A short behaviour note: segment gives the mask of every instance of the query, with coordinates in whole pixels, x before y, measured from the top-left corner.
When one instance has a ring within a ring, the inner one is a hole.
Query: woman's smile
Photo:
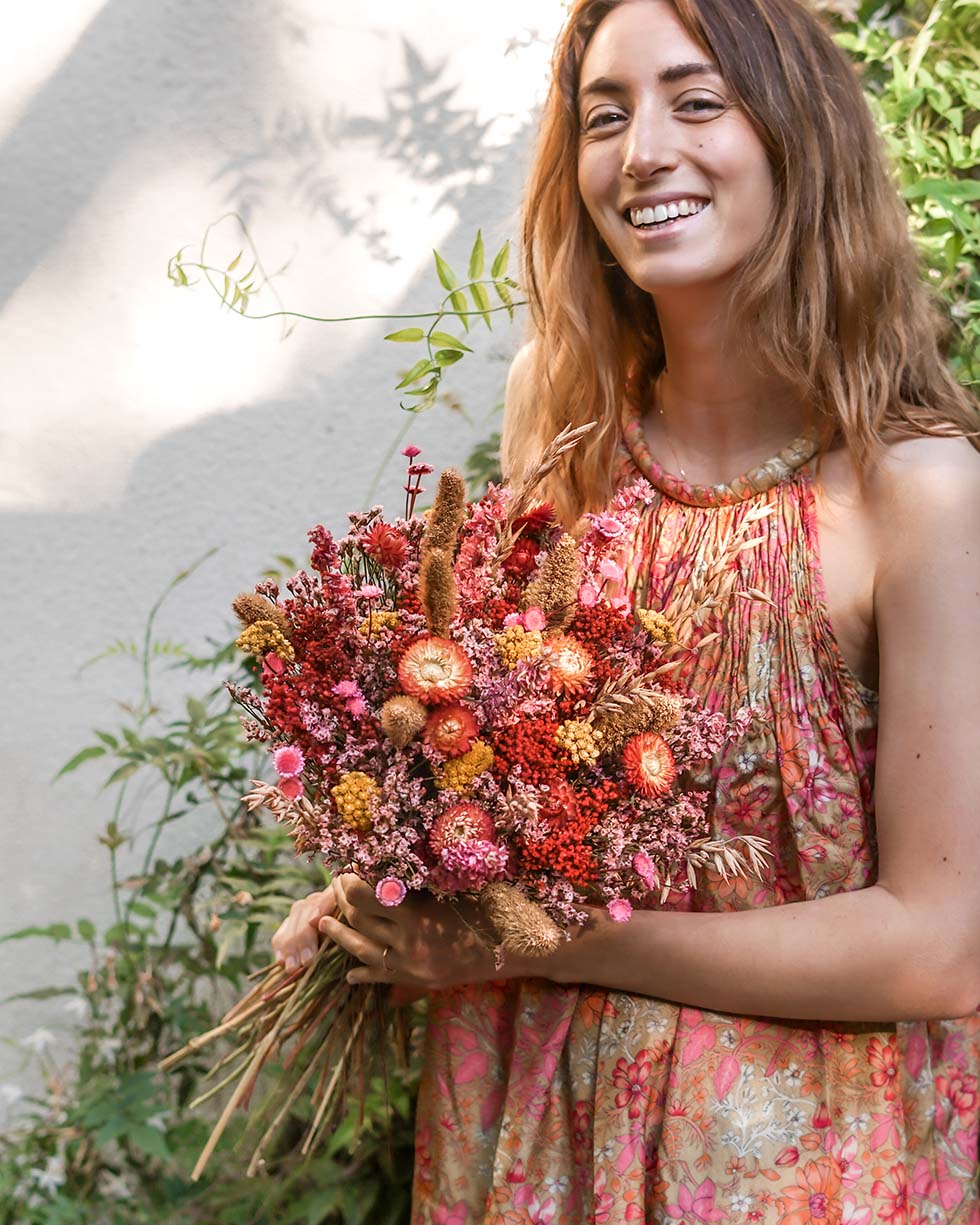
[[[641,288],[655,295],[667,289],[724,281],[756,247],[766,233],[774,195],[772,175],[764,145],[705,50],[690,38],[667,0],[628,0],[605,17],[584,54],[578,92],[579,124],[578,184],[582,200],[603,241],[625,273]]]

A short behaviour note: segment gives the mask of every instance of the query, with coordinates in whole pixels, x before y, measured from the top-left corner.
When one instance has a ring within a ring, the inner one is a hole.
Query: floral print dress
[[[727,1015],[614,991],[527,979],[458,988],[432,995],[418,1113],[413,1225],[618,1225],[629,1222],[743,1222],[764,1225],[980,1224],[978,1181],[980,1017],[913,1023],[805,1023]],[[804,438],[730,486],[695,487],[667,474],[649,455],[638,416],[629,414],[624,429],[623,478],[644,474],[658,490],[635,543],[634,581],[648,607],[669,609],[672,593],[690,580],[712,540],[756,506],[771,508],[757,526],[765,542],[739,554],[739,590],[762,592],[769,600],[734,598],[722,615],[721,636],[698,653],[686,681],[711,707],[730,713],[750,703],[761,713],[750,733],[696,780],[713,793],[713,827],[723,834],[755,833],[768,839],[776,863],[767,880],[721,880],[709,873],[678,905],[717,912],[783,904],[865,887],[876,878],[873,797],[876,697],[855,678],[841,656],[828,619],[819,563],[811,441]],[[799,974],[821,950],[799,948]]]

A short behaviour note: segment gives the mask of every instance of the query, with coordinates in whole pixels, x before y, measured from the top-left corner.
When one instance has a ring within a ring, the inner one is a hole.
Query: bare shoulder
[[[980,455],[967,439],[955,437],[922,437],[894,441],[888,445],[866,482],[865,503],[883,561],[899,562],[926,549],[944,551],[944,544],[961,546],[971,539],[980,543]]]
[[[527,395],[530,384],[536,349],[536,342],[532,340],[523,345],[516,353],[509,368],[506,384],[505,397],[505,410],[523,401]]]

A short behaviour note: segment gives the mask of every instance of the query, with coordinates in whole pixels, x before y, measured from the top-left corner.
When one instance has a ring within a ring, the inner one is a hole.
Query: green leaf
[[[496,255],[491,266],[491,278],[495,280],[505,273],[509,259],[510,247],[510,240],[506,240],[503,245]]]
[[[137,901],[132,901],[127,908],[131,913],[141,917],[155,919],[157,915],[157,910],[153,907],[145,903]]]
[[[207,717],[207,712],[205,704],[196,698],[188,697],[186,703],[189,717],[192,722],[199,723],[205,721]]]
[[[427,358],[423,358],[414,364],[404,377],[396,386],[396,390],[406,387],[428,373],[434,368],[432,362]]]
[[[53,940],[57,942],[71,939],[71,927],[65,923],[54,923],[46,927],[31,926],[0,936],[0,943],[32,937],[39,937]]]
[[[904,189],[903,196],[907,199],[929,198],[947,206],[951,204],[976,201],[980,200],[980,182],[968,180],[925,179],[912,184]]]
[[[88,942],[94,940],[96,933],[96,928],[92,921],[85,918],[77,920],[76,926],[80,938]]]
[[[453,309],[459,317],[466,331],[469,329],[468,315],[469,305],[465,296],[461,291],[457,291],[451,294],[451,302]]]
[[[489,313],[490,309],[490,301],[485,286],[480,283],[474,283],[470,288],[475,305],[480,312],[488,329],[492,331],[492,326]]]
[[[506,306],[510,320],[514,315],[513,300],[506,281],[500,280],[494,280],[494,286],[495,290],[502,303]]]
[[[453,349],[441,349],[436,352],[434,356],[434,360],[437,366],[444,367],[454,364],[464,356],[463,352]]]
[[[384,336],[385,340],[396,342],[418,342],[424,340],[425,336],[424,328],[419,327],[408,327]]]
[[[433,251],[437,272],[440,283],[448,291],[452,291],[457,287],[458,281],[455,274],[450,266],[435,249]]]
[[[86,761],[104,756],[106,751],[105,747],[100,745],[93,745],[83,749],[70,759],[58,772],[54,777],[53,781],[74,770]]]
[[[44,987],[28,991],[15,993],[0,999],[0,1003],[5,1003],[28,999],[37,1000],[45,1000],[69,995],[78,996],[78,990],[74,987]]]
[[[472,349],[466,345],[458,338],[449,333],[441,331],[436,331],[431,334],[430,339],[431,343],[441,347],[457,349],[464,352],[472,352]]]
[[[483,276],[485,260],[485,255],[482,231],[478,229],[475,241],[470,256],[468,270],[468,280],[478,280]]]
[[[118,742],[117,738],[106,732],[95,729],[94,734],[108,747],[114,750],[118,749]]]
[[[240,261],[243,251],[240,250],[238,254],[234,258],[227,267],[227,271],[230,272],[234,271]]]

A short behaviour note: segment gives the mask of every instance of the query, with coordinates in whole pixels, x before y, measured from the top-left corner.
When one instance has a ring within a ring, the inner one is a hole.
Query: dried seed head
[[[453,570],[451,550],[434,546],[422,551],[419,580],[419,599],[425,612],[430,631],[434,636],[444,638],[448,636],[449,626],[456,609],[457,592]]]
[[[424,729],[428,718],[429,711],[417,698],[407,695],[398,695],[385,702],[382,708],[380,718],[382,729],[389,739],[399,748],[403,748]]]
[[[441,473],[433,505],[428,516],[421,546],[423,554],[431,549],[443,549],[452,557],[455,551],[458,534],[464,518],[466,502],[466,487],[464,478],[457,470],[449,468]]]
[[[265,620],[272,621],[288,641],[290,634],[289,622],[281,609],[271,601],[258,594],[246,592],[238,594],[232,602],[232,607],[242,625],[246,627],[256,622]]]
[[[537,605],[547,615],[549,627],[564,628],[571,619],[575,608],[581,573],[577,542],[572,535],[564,533],[552,547],[537,576],[527,587],[521,599],[522,611]]]
[[[481,889],[480,899],[484,912],[494,929],[504,949],[517,955],[536,957],[546,955],[556,950],[565,938],[559,925],[518,888],[505,882],[494,882]]]

